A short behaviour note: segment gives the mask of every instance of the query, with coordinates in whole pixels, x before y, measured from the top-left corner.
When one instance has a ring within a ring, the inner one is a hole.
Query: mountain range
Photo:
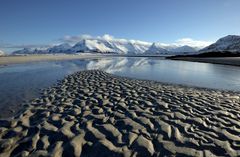
[[[198,52],[199,48],[196,48],[185,45],[184,46],[170,45],[165,45],[157,43],[153,43],[148,49],[148,50],[143,53],[148,54],[161,54],[170,55],[187,54],[194,54]]]
[[[234,35],[228,35],[228,36],[221,38],[214,43],[202,49],[185,45],[183,46],[174,44],[170,45],[158,43],[138,42],[130,40],[115,40],[99,38],[91,38],[81,39],[80,41],[73,45],[66,43],[61,44],[52,46],[46,49],[34,49],[26,48],[13,52],[13,54],[49,54],[64,53],[68,54],[83,53],[109,53],[129,55],[137,55],[142,54],[142,55],[146,54],[147,55],[151,54],[168,55],[191,55],[205,53],[213,52],[217,53],[221,52],[228,53],[240,53],[240,36]]]
[[[13,54],[47,54],[64,53],[68,54],[92,52],[99,53],[111,53],[128,55],[141,54],[165,54],[169,55],[181,53],[196,53],[198,48],[194,48],[189,46],[166,45],[156,43],[150,44],[152,43],[142,42],[137,42],[129,40],[113,40],[101,39],[95,38],[97,39],[83,39],[73,45],[66,43],[61,44],[52,46],[46,49],[35,49],[25,48],[21,50],[15,51],[14,50]]]

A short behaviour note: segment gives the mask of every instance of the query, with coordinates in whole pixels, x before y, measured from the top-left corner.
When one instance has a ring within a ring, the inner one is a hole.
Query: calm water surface
[[[81,60],[55,61],[49,61],[30,63],[11,65],[3,67],[0,67],[0,116],[4,117],[10,115],[14,112],[19,109],[21,103],[32,99],[39,96],[40,90],[53,85],[59,80],[61,80],[65,76],[81,70],[100,69],[110,73],[122,76],[126,76],[134,78],[154,80],[162,82],[210,88],[227,90],[240,91],[240,68],[232,66],[193,62],[179,61],[166,60],[163,58],[145,58],[139,57],[135,58],[131,57],[127,58],[121,57],[117,58],[106,58],[91,60]]]

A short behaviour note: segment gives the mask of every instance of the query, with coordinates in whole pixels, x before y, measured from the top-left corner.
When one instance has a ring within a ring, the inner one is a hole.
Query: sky
[[[240,0],[67,0],[8,0],[0,0],[0,50],[9,51],[13,48],[20,48],[26,46],[34,47],[47,45],[57,43],[68,37],[72,37],[84,35],[99,36],[104,36],[104,34],[108,34],[116,38],[133,39],[151,42],[172,43],[188,41],[189,42],[213,42],[222,37],[228,35],[240,35]]]

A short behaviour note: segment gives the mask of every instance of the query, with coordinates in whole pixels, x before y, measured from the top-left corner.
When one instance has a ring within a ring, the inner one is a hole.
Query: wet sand
[[[57,54],[53,55],[49,54],[32,55],[6,56],[0,56],[0,66],[12,64],[16,64],[23,63],[41,61],[54,61],[63,60],[82,59],[92,59],[108,57],[156,57],[156,58],[158,57],[163,58],[161,57],[166,57],[166,55],[130,55],[112,54],[107,54],[87,53],[84,53],[80,54]]]
[[[240,66],[240,57],[203,57],[205,58],[201,57],[174,57],[170,59],[175,60],[181,60],[185,61],[200,62],[206,63],[221,64],[227,65]]]
[[[80,59],[93,59],[103,57],[112,56],[114,55],[102,54],[84,54],[74,55],[60,54],[54,55],[45,54],[41,55],[35,55],[17,56],[1,56],[0,59],[0,65],[4,65],[15,64],[31,62],[42,61],[52,61],[63,60]]]
[[[79,72],[68,76],[57,85],[46,90],[40,98],[33,100],[30,104],[26,104],[24,109],[16,116],[8,120],[0,120],[0,156],[59,156],[143,156],[240,156],[240,97],[239,93],[229,92],[163,84],[152,81],[146,81],[116,76],[97,70]]]

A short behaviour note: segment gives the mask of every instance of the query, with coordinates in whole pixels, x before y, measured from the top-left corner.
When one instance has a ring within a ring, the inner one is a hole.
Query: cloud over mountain
[[[114,36],[107,34],[102,35],[104,36],[93,36],[86,34],[82,35],[74,36],[70,36],[68,35],[64,37],[59,39],[60,42],[64,43],[75,44],[80,41],[84,39],[97,40],[105,40],[117,42],[128,42],[130,41],[131,43],[142,44],[146,44],[148,45],[152,43],[138,40],[130,39],[131,40],[120,38],[115,38]]]
[[[214,42],[208,41],[194,40],[195,39],[187,38],[184,38],[176,40],[176,42],[172,44],[174,44],[182,46],[186,45],[189,46],[194,47],[203,48],[207,46],[208,46]]]
[[[106,34],[102,36],[97,36],[95,37],[90,35],[84,34],[86,35],[70,36],[68,35],[64,37],[59,39],[59,41],[64,43],[75,44],[83,39],[101,39],[118,42],[129,42],[129,41],[133,43],[142,44],[152,44],[152,43],[144,41],[129,39],[130,40],[126,39],[116,38],[115,37],[108,34]],[[211,41],[195,40],[191,38],[180,38],[182,39],[177,39],[177,40],[171,43],[157,42],[159,45],[166,46],[174,45],[177,46],[185,46],[185,45],[198,48],[200,49],[205,47],[208,46],[214,42]]]

